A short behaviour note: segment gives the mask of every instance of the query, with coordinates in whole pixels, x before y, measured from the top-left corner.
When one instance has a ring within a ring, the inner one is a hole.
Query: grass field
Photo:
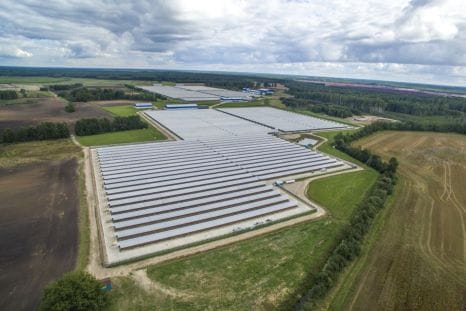
[[[116,106],[102,107],[102,109],[111,113],[116,116],[120,116],[125,117],[129,116],[136,115],[136,114],[138,110],[132,106],[130,105],[127,105],[123,106]]]
[[[146,129],[128,130],[129,131],[114,132],[101,134],[85,136],[78,136],[76,137],[80,144],[87,146],[95,146],[117,144],[151,141],[157,140],[161,140],[165,139],[165,136],[154,128],[150,127]]]
[[[152,126],[148,126],[150,128],[144,129],[116,132],[95,135],[83,136],[76,136],[77,140],[84,146],[94,146],[116,144],[136,142],[140,142],[167,139],[164,135]],[[121,116],[123,117],[135,115],[139,111],[130,105],[125,105],[123,106],[116,106],[102,107],[103,110],[107,111],[116,116]]]
[[[349,129],[351,130],[346,130],[330,132],[323,132],[315,133],[315,135],[326,138],[328,142],[326,142],[319,147],[319,150],[326,153],[330,155],[332,155],[350,162],[355,163],[359,165],[364,166],[362,163],[354,159],[348,155],[339,150],[335,148],[333,148],[334,140],[335,136],[340,133],[340,132],[344,134],[347,133],[351,133],[358,130],[354,129]]]
[[[466,221],[466,193],[463,188],[466,181],[466,136],[452,134],[400,132],[382,132],[361,140],[358,144],[368,148],[386,157],[396,156],[400,162],[399,173],[400,177],[395,197],[377,221],[374,229],[376,238],[351,267],[340,283],[338,288],[326,303],[333,310],[398,310],[464,310],[466,306]]]
[[[156,307],[161,310],[248,310],[270,310],[280,308],[290,299],[292,300],[298,290],[309,276],[317,272],[334,244],[353,211],[377,176],[374,171],[361,171],[322,179],[312,182],[309,193],[313,199],[327,207],[331,216],[317,221],[301,224],[252,239],[189,257],[168,262],[148,268],[148,275],[161,290],[149,291],[141,290],[131,278],[122,278],[115,281],[115,289],[112,295],[112,310],[124,310],[130,308],[142,310],[148,310]],[[340,187],[338,196],[334,196],[334,187]]]

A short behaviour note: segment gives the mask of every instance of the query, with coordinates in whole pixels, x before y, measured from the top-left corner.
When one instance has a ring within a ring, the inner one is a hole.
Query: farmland
[[[358,144],[386,157],[395,156],[400,160],[399,174],[400,178],[392,204],[387,209],[384,219],[380,219],[376,227],[377,237],[375,242],[357,262],[352,266],[334,295],[328,302],[330,309],[379,310],[408,309],[413,310],[464,310],[466,303],[466,248],[465,241],[466,199],[464,188],[466,173],[466,138],[460,135],[448,134],[401,132],[382,132],[361,140]]]
[[[65,272],[74,269],[78,252],[79,232],[78,228],[79,198],[77,173],[79,164],[80,150],[67,139],[51,142],[35,142],[4,146],[0,150],[0,196],[2,217],[0,221],[0,249],[2,249],[1,263],[2,271],[0,278],[0,310],[30,310],[36,308],[40,298],[42,288]]]
[[[53,122],[68,122],[72,123],[81,118],[100,117],[108,117],[110,114],[94,106],[87,103],[82,103],[76,104],[76,112],[72,113],[67,113],[65,110],[65,102],[63,99],[54,97],[49,97],[47,98],[27,98],[28,103],[21,103],[4,106],[0,106],[0,129],[9,128],[16,128],[33,125],[46,121]]]

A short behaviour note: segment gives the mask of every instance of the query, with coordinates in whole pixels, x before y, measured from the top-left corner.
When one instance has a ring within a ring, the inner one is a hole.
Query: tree
[[[51,283],[45,288],[40,306],[40,310],[54,311],[55,310],[74,310],[78,311],[83,310],[103,310],[108,303],[108,298],[106,294],[102,289],[102,284],[96,279],[88,273],[80,271],[65,273],[61,278]]]
[[[76,110],[74,104],[70,103],[68,103],[65,107],[65,111],[69,113],[75,112]]]

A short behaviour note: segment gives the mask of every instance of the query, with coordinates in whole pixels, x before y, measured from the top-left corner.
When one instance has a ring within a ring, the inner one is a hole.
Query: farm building
[[[107,264],[112,264],[195,243],[252,228],[258,225],[298,216],[312,211],[314,207],[289,195],[276,187],[273,182],[284,177],[300,178],[327,170],[341,170],[349,167],[342,161],[268,134],[271,128],[213,109],[175,109],[144,111],[146,116],[175,134],[181,140],[96,148],[92,151],[95,167],[96,179],[99,185],[98,200],[102,204],[99,210],[103,234],[103,240]]]
[[[166,104],[165,107],[165,109],[197,109],[198,107],[198,105],[196,104]]]
[[[135,103],[134,106],[134,108],[139,109],[152,109],[153,107],[152,103]]]

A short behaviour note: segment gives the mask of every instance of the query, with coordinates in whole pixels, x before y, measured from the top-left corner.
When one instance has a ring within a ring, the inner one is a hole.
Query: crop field
[[[387,207],[386,216],[383,222],[377,224],[380,228],[376,239],[366,256],[357,261],[337,292],[329,303],[330,309],[377,310],[464,310],[466,305],[466,194],[464,187],[466,180],[466,137],[462,135],[415,132],[382,132],[361,140],[358,144],[386,157],[396,156],[400,163],[399,171],[400,179],[392,204]]]
[[[110,114],[96,107],[87,103],[80,103],[75,105],[77,111],[73,113],[67,113],[65,110],[65,102],[61,98],[51,97],[49,98],[25,99],[31,101],[29,102],[4,106],[0,106],[0,129],[9,128],[16,128],[25,126],[36,125],[41,122],[47,121],[54,122],[74,122],[79,119],[84,118],[112,116]]]
[[[80,150],[68,140],[50,142],[38,142],[4,146],[0,148],[0,209],[2,216],[0,223],[0,265],[2,269],[0,276],[0,310],[32,310],[36,308],[43,288],[51,281],[58,277],[63,273],[74,269],[78,252],[79,232],[78,227],[79,198],[77,173]]]

